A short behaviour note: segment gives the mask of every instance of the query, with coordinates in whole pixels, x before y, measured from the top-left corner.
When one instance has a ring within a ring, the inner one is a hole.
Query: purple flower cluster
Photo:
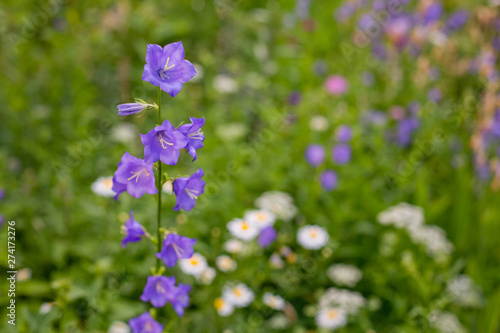
[[[352,139],[352,129],[346,125],[340,125],[337,129],[335,135],[337,143],[331,150],[331,158],[332,162],[338,165],[343,165],[349,163],[351,159],[352,150],[349,143]],[[325,148],[321,145],[317,144],[311,144],[306,148],[305,155],[305,159],[310,166],[314,167],[318,167],[325,162],[326,156]],[[324,190],[330,191],[336,188],[337,184],[337,175],[335,171],[331,169],[326,169],[319,174],[319,181]]]
[[[442,3],[438,0],[425,1],[418,5],[414,13],[402,8],[397,13],[393,13],[394,1],[386,0],[374,0],[370,1],[360,0],[347,0],[337,10],[334,15],[337,21],[346,22],[352,18],[357,19],[356,39],[371,42],[373,55],[381,59],[386,59],[386,44],[384,37],[397,51],[408,50],[411,55],[417,56],[424,47],[429,44],[439,45],[446,42],[451,33],[460,29],[466,24],[469,18],[469,13],[465,10],[459,10],[445,17]],[[399,5],[405,5],[410,0],[399,1]],[[390,12],[390,20],[385,20],[386,14]]]
[[[158,194],[158,217],[157,238],[153,239],[143,226],[134,219],[133,211],[123,227],[125,235],[122,241],[122,248],[129,243],[138,242],[144,238],[150,238],[157,246],[157,266],[152,275],[148,277],[146,285],[140,299],[144,302],[149,302],[154,307],[160,308],[170,303],[177,314],[182,317],[185,309],[189,304],[189,293],[191,286],[181,283],[177,284],[174,276],[167,277],[162,275],[164,268],[159,267],[162,260],[168,268],[173,267],[179,259],[187,259],[193,257],[195,240],[161,229],[161,193],[163,185],[162,164],[175,165],[179,161],[180,151],[184,149],[196,160],[197,150],[203,147],[204,136],[201,130],[205,123],[205,118],[190,118],[190,123],[176,127],[167,120],[161,120],[161,89],[173,97],[179,93],[185,83],[196,75],[194,67],[189,61],[184,59],[184,48],[180,41],[163,47],[148,44],[143,76],[143,80],[158,86],[158,104],[151,104],[139,99],[135,102],[118,105],[118,115],[124,116],[139,113],[149,109],[158,109],[159,124],[147,133],[140,136],[144,149],[144,159],[133,156],[127,152],[123,155],[114,174],[112,188],[115,193],[115,201],[125,191],[135,198],[139,198],[145,194]],[[189,211],[196,205],[196,200],[204,191],[205,183],[202,179],[204,172],[200,169],[190,176],[173,179],[173,190],[177,199],[177,205],[172,209]],[[129,321],[130,326],[134,333],[144,332],[155,333],[162,332],[164,327],[148,311]],[[162,232],[167,235],[162,242]],[[158,169],[158,174],[155,178],[155,169]]]

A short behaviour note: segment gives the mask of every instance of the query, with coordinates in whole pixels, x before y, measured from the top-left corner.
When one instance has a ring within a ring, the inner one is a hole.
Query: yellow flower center
[[[335,310],[329,310],[327,314],[328,318],[331,319],[335,319],[338,315],[337,311]]]
[[[225,301],[221,298],[217,298],[214,302],[214,307],[218,310],[219,310],[225,305]]]

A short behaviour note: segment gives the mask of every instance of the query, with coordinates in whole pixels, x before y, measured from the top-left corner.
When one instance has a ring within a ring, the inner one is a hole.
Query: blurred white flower
[[[262,61],[268,58],[269,54],[267,46],[263,43],[256,43],[253,48],[254,56],[260,61]]]
[[[56,303],[54,302],[46,302],[41,305],[39,311],[40,314],[47,314],[53,308]]]
[[[362,276],[362,272],[356,267],[351,265],[341,264],[337,264],[330,266],[327,272],[327,276],[335,283],[338,285],[344,285],[349,287],[353,287],[361,280]]]
[[[108,330],[108,333],[130,333],[131,331],[129,327],[125,322],[119,321],[113,321]]]
[[[202,283],[207,285],[211,284],[216,275],[216,271],[215,269],[211,267],[207,267],[198,277],[198,278]]]
[[[465,329],[459,321],[455,314],[449,312],[437,311],[433,311],[428,314],[428,318],[430,325],[440,333],[466,333]]]
[[[274,295],[268,292],[265,292],[263,296],[263,303],[276,310],[283,310],[286,304],[284,300],[281,296],[277,295]]]
[[[242,240],[249,241],[253,239],[258,235],[259,231],[257,226],[242,219],[236,218],[227,224],[227,228],[233,236]]]
[[[233,271],[237,268],[237,264],[233,259],[226,255],[221,255],[216,258],[216,264],[219,269],[220,270],[224,272],[229,272]]]
[[[231,285],[224,287],[223,294],[223,298],[236,307],[247,307],[254,299],[254,295],[253,291],[249,289],[247,285],[241,283],[233,286]]]
[[[224,141],[231,141],[236,140],[242,137],[246,134],[248,130],[245,124],[239,123],[230,123],[226,124],[223,124],[219,125],[216,129],[216,133],[219,138]]]
[[[31,279],[32,273],[31,269],[27,268],[23,268],[23,269],[18,270],[16,277],[17,281],[26,281]]]
[[[240,253],[243,249],[244,248],[244,244],[240,241],[236,239],[230,239],[224,243],[224,249],[230,253],[237,254],[235,253]]]
[[[167,180],[163,185],[162,188],[162,192],[169,194],[173,194],[173,182],[171,180]]]
[[[319,305],[321,308],[332,307],[338,307],[342,309],[349,314],[356,314],[360,308],[365,306],[366,302],[365,298],[359,293],[345,289],[329,288],[322,296],[319,301]]]
[[[448,282],[447,287],[447,291],[452,297],[454,302],[460,306],[471,307],[475,307],[480,306],[482,302],[481,298],[481,294],[477,287],[474,283],[472,279],[466,275],[458,275]]]
[[[307,249],[319,249],[323,247],[329,241],[329,236],[325,229],[319,226],[315,225],[309,225],[302,227],[298,230],[297,235],[297,240],[300,245]]]
[[[192,275],[195,276],[200,276],[203,272],[208,267],[206,259],[204,256],[198,253],[194,253],[192,257],[188,259],[180,259],[180,267],[182,271],[186,274]]]
[[[258,198],[256,199],[255,204],[258,208],[269,211],[273,213],[279,218],[285,221],[290,221],[296,215],[298,211],[293,201],[292,197],[288,194],[284,192],[276,191],[270,191],[264,193]]]
[[[428,255],[438,260],[444,259],[452,253],[454,247],[452,243],[447,240],[445,231],[437,226],[431,225],[419,225],[412,227],[408,227],[408,232],[410,237],[414,243],[423,245],[425,248]]]
[[[111,137],[114,141],[119,142],[125,144],[129,144],[134,142],[138,137],[138,131],[137,127],[133,124],[125,122],[122,122],[112,128],[111,133]]]
[[[106,197],[112,197],[116,194],[115,193],[112,189],[113,183],[113,177],[112,176],[108,177],[100,177],[91,185],[91,189],[95,194]]]
[[[398,228],[404,228],[422,225],[425,221],[422,208],[417,206],[411,205],[407,203],[400,203],[396,205],[391,207],[378,214],[377,218],[380,224],[387,225],[393,225]]]
[[[234,308],[232,304],[223,298],[221,297],[217,298],[214,302],[214,306],[220,316],[224,316],[222,317],[228,316],[234,312]]]
[[[270,263],[271,267],[279,269],[284,267],[285,264],[283,260],[279,254],[277,253],[273,253],[270,258]]]
[[[339,308],[331,307],[327,307],[325,308],[321,308],[316,316],[315,320],[318,327],[331,329],[335,329],[346,326],[347,322],[347,316],[344,310]]]
[[[227,75],[223,74],[219,74],[214,77],[213,83],[216,90],[221,93],[233,93],[237,91],[238,89],[238,84],[234,79]]]
[[[329,126],[329,123],[327,118],[323,116],[319,115],[312,117],[309,122],[309,127],[314,131],[319,132],[323,132],[327,130]]]
[[[264,227],[271,226],[275,223],[276,217],[273,213],[266,210],[261,209],[259,210],[253,210],[246,212],[244,216],[244,220],[257,226],[258,226],[259,229],[263,229]]]
[[[203,66],[197,63],[193,63],[193,65],[196,71],[196,75],[189,81],[193,82],[197,82],[201,81],[204,75],[204,70]]]

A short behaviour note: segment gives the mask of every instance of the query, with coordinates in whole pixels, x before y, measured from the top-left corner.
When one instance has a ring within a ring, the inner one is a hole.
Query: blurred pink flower
[[[349,85],[348,81],[342,76],[340,75],[330,75],[325,81],[325,87],[328,92],[333,95],[340,95],[344,94],[347,90]]]

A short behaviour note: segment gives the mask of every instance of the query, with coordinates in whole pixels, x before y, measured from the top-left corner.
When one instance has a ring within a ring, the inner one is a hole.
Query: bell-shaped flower
[[[165,120],[162,125],[156,127],[146,134],[141,134],[141,139],[144,146],[144,152],[145,160],[149,163],[153,163],[159,160],[168,165],[174,165],[177,163],[179,156],[179,150],[184,148],[188,143],[188,138],[178,130],[167,120]]]
[[[177,198],[177,205],[172,209],[179,211],[181,208],[189,212],[195,205],[197,197],[203,193],[204,191],[205,182],[201,178],[203,177],[204,173],[202,169],[198,169],[194,174],[189,177],[185,177],[179,178],[174,181],[173,188],[175,194]]]
[[[133,156],[132,157],[127,151],[123,156],[114,175],[113,182],[113,189],[117,194],[115,198],[124,191],[125,186],[128,193],[135,198],[139,198],[146,193],[151,194],[156,194],[157,190],[155,186],[155,179],[153,171],[153,164],[145,162],[144,160]]]

